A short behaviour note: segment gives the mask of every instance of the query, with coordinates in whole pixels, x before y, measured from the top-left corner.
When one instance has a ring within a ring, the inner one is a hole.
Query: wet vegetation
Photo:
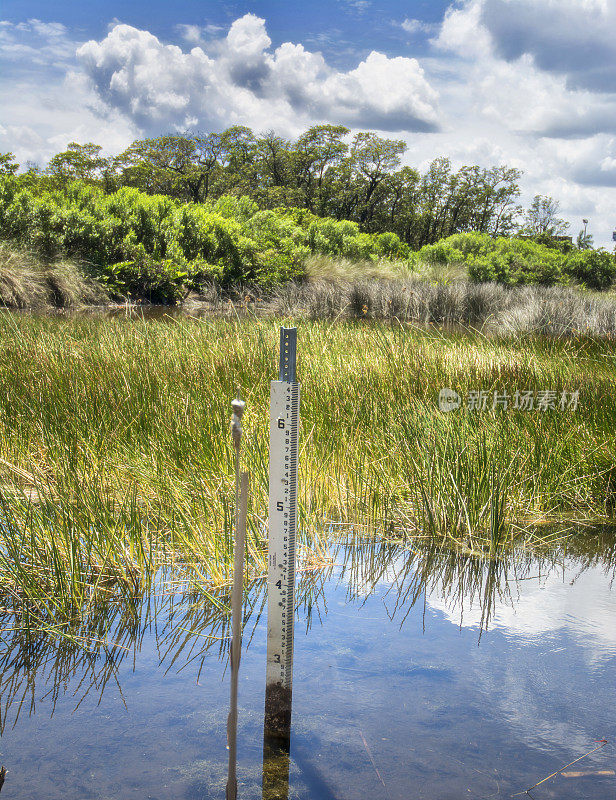
[[[129,603],[118,604],[112,595],[98,600],[74,627],[73,636],[58,639],[47,631],[19,628],[8,608],[0,611],[0,625],[2,632],[0,734],[22,717],[36,713],[37,701],[51,701],[51,714],[73,679],[79,683],[72,701],[76,710],[89,694],[99,702],[107,688],[115,688],[122,664],[136,661],[145,641],[153,638],[158,661],[164,671],[189,668],[199,679],[208,654],[227,660],[230,646],[229,590],[221,587],[205,603],[201,592],[162,574],[158,576],[154,592],[137,592]],[[596,567],[613,579],[616,571],[616,546],[613,527],[573,526],[537,533],[543,543],[532,550],[516,546],[490,559],[462,552],[440,541],[421,542],[414,537],[405,542],[385,540],[378,536],[348,532],[327,547],[318,565],[311,556],[300,562],[296,592],[297,606],[307,628],[321,625],[327,611],[324,588],[329,580],[346,587],[347,602],[360,605],[383,583],[389,586],[385,597],[391,621],[401,628],[414,607],[424,605],[426,596],[437,597],[461,614],[472,606],[481,609],[478,637],[489,629],[496,604],[514,605],[518,583],[536,575],[546,577],[568,564],[575,564],[577,578]],[[248,587],[244,617],[244,645],[249,649],[257,625],[266,611],[266,578],[258,578]]]
[[[209,595],[229,584],[232,561],[233,461],[228,428],[230,401],[240,385],[247,401],[245,463],[253,476],[247,552],[247,581],[264,574],[266,545],[268,396],[278,330],[276,321],[251,318],[84,319],[6,316],[0,319],[0,480],[3,524],[0,528],[0,591],[18,629],[44,630],[55,635],[78,636],[74,624],[111,596],[122,603],[150,588],[165,569],[184,585]],[[612,343],[576,336],[563,340],[532,337],[493,337],[461,331],[450,334],[403,325],[305,323],[302,327],[299,373],[303,386],[300,479],[300,544],[319,562],[333,522],[358,525],[392,538],[411,535],[434,538],[476,556],[488,557],[515,543],[539,545],[543,535],[528,524],[560,518],[611,520],[616,502],[614,468],[615,365]],[[466,398],[479,389],[491,399],[494,392],[554,392],[551,404],[542,409],[466,408]],[[462,407],[447,414],[438,410],[438,392],[448,386],[465,398]],[[559,404],[563,392],[570,399],[579,390],[577,407]]]

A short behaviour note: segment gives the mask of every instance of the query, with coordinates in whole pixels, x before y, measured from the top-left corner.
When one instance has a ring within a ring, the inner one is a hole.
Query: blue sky
[[[125,3],[91,0],[86,3],[70,2],[49,3],[42,0],[3,0],[1,14],[3,19],[16,23],[33,17],[46,22],[58,22],[85,38],[98,38],[105,34],[110,20],[116,19],[137,27],[146,26],[149,31],[170,41],[177,39],[176,24],[219,26],[223,29],[248,12],[267,19],[269,34],[275,46],[285,41],[319,41],[322,49],[341,64],[352,63],[352,54],[364,54],[376,48],[400,55],[407,55],[407,36],[394,24],[412,16],[433,24],[439,24],[449,3],[445,0],[420,0],[416,2],[367,2],[360,0],[312,0],[302,3],[290,3],[283,0],[256,2],[205,3],[201,0],[183,0],[175,4],[160,0]]]
[[[436,156],[449,156],[454,164],[508,164],[524,170],[523,199],[529,203],[535,193],[558,197],[575,236],[586,216],[598,242],[610,246],[616,220],[616,0],[408,0],[404,3],[373,0],[331,0],[210,3],[189,0],[120,3],[91,0],[87,3],[4,0],[0,8],[0,151],[14,151],[22,163],[29,159],[42,163],[70,141],[97,141],[108,152],[118,152],[135,138],[186,129],[218,129],[238,123],[292,137],[314,122],[342,122],[353,130],[372,129],[407,141],[406,163],[423,168]]]

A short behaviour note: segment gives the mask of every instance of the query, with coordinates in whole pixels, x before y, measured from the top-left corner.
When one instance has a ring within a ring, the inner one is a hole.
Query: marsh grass
[[[616,299],[612,296],[572,288],[533,286],[508,288],[492,283],[478,284],[463,280],[437,279],[433,280],[412,276],[401,279],[314,279],[301,285],[289,284],[280,287],[263,305],[263,310],[316,320],[334,320],[367,319],[382,321],[471,327],[502,335],[524,333],[547,335],[556,337],[578,335],[612,338],[616,336]]]
[[[210,596],[231,582],[234,479],[233,454],[228,430],[229,404],[239,384],[250,411],[245,420],[244,466],[252,475],[252,498],[248,521],[247,581],[265,574],[269,384],[275,370],[279,320],[250,318],[70,319],[3,314],[0,319],[0,583],[3,606],[15,615],[16,624],[63,633],[88,609],[112,596],[122,601],[148,589],[161,569],[171,569],[186,586]],[[302,548],[319,550],[336,521],[378,530],[382,536],[414,535],[437,537],[470,552],[489,553],[523,537],[512,524],[563,517],[610,519],[615,501],[615,357],[611,342],[586,338],[487,337],[482,334],[421,329],[406,324],[306,323],[300,324],[298,373],[302,384],[300,475],[300,528]],[[437,399],[441,387],[456,389],[465,398],[472,389],[581,391],[578,410],[438,412]]]
[[[526,286],[509,288],[493,283],[476,283],[442,274],[432,279],[407,272],[396,275],[394,268],[378,277],[368,278],[355,268],[356,264],[340,264],[336,261],[330,273],[324,268],[303,282],[288,282],[265,292],[257,287],[239,286],[227,288],[224,292],[215,285],[207,286],[199,298],[193,296],[183,307],[188,315],[222,316],[228,318],[243,316],[264,318],[285,316],[314,321],[336,321],[369,320],[395,324],[406,323],[477,329],[484,333],[497,335],[532,334],[555,337],[582,336],[616,338],[616,297],[612,294],[587,291],[571,287]]]
[[[99,284],[85,276],[83,271],[73,262],[66,260],[44,261],[37,255],[11,243],[0,241],[0,306],[15,309],[29,309],[72,308],[100,304],[108,300],[107,294]]]

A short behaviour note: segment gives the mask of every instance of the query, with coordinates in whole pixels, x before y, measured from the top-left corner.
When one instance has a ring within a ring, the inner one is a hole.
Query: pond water
[[[613,582],[616,560],[612,537],[601,537],[601,550],[583,546],[536,556],[520,553],[493,560],[439,550],[360,542],[335,549],[327,569],[300,572],[297,596],[292,733],[289,754],[268,747],[264,766],[263,717],[266,642],[264,584],[254,586],[247,603],[241,671],[238,746],[238,797],[363,800],[367,798],[445,800],[501,798],[522,792],[594,748],[598,750],[531,791],[531,798],[615,798],[616,598]],[[1,718],[0,761],[8,770],[1,797],[23,800],[201,799],[225,797],[227,758],[225,733],[228,704],[228,620],[220,609],[189,596],[173,595],[161,584],[159,594],[133,610],[110,606],[91,621],[89,648],[37,639],[26,643],[6,629],[0,646]]]

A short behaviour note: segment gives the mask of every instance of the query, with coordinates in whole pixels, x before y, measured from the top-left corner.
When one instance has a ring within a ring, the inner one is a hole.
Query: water
[[[265,797],[356,800],[371,798],[446,800],[501,798],[521,792],[598,745],[594,740],[606,738],[610,743],[531,792],[533,798],[602,799],[615,796],[614,715],[616,700],[616,594],[613,587],[614,547],[578,547],[575,553],[554,552],[538,558],[523,554],[493,560],[367,543],[339,549],[327,570],[301,573],[296,628],[291,756],[270,752],[266,766]],[[0,653],[2,730],[0,760],[8,770],[2,798],[75,800],[224,798],[226,778],[225,726],[228,708],[227,617],[193,597],[169,596],[162,591],[132,614],[115,606],[99,610],[91,625],[89,649],[68,643],[59,646],[42,638],[27,645],[12,632],[4,631]],[[253,589],[247,609],[240,680],[238,751],[239,798],[263,797],[263,710],[266,644],[263,585]],[[118,644],[100,647],[95,638]]]

